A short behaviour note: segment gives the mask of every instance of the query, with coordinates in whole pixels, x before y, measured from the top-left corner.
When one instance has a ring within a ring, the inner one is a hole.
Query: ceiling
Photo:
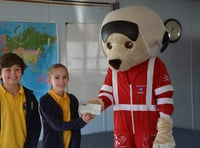
[[[116,0],[2,0],[4,1],[19,2],[37,3],[52,4],[70,5],[83,5],[92,6],[96,5],[105,6],[109,6],[109,7],[114,5],[116,4]]]

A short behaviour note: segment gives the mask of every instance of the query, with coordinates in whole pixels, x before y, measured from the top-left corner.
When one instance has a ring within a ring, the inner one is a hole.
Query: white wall
[[[96,97],[101,87],[105,77],[107,69],[107,62],[105,57],[99,46],[99,40],[100,24],[68,24],[67,27],[67,64],[70,72],[69,79],[70,79],[68,89],[79,98],[80,103],[86,102],[90,99]],[[82,133],[99,132],[107,130],[111,130],[114,128],[107,128],[106,122],[106,117],[110,117],[110,123],[109,125],[113,126],[113,121],[108,112],[113,112],[107,109],[102,115],[98,116],[93,120],[87,126],[82,129]]]

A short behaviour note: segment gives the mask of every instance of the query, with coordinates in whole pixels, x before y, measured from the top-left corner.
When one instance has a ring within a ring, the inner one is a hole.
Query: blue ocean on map
[[[57,50],[54,49],[57,49],[57,44],[53,44],[51,48],[46,47],[44,52],[43,52],[41,56],[35,64],[35,66],[34,67],[28,66],[24,73],[23,77],[21,81],[25,86],[35,91],[34,92],[34,93],[37,99],[39,100],[40,97],[46,93],[47,93],[50,88],[50,86],[47,82],[47,76],[48,68],[53,64],[57,62]],[[35,70],[37,71],[33,72],[35,68]]]

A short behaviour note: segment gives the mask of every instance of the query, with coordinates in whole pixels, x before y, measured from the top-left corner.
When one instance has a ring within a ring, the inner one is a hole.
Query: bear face
[[[132,41],[131,39],[124,35],[119,33],[114,33],[110,35],[109,36],[106,41],[102,43],[102,47],[103,51],[107,58],[109,66],[113,69],[119,71],[125,71],[134,66],[140,63],[149,58],[149,55],[145,47],[142,39],[140,35],[138,37],[136,41]],[[139,54],[142,52],[144,54]],[[139,56],[134,56],[137,55]]]
[[[101,28],[100,39],[100,46],[106,57],[109,65],[111,69],[119,71],[125,71],[145,61],[149,58],[156,55],[158,50],[163,48],[163,45],[166,49],[168,42],[168,34],[166,33],[166,29],[162,20],[159,15],[150,9],[146,7],[142,6],[133,6],[119,9],[111,12],[104,18]]]

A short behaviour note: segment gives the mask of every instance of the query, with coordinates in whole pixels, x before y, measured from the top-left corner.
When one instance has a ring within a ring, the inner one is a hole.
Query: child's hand
[[[82,120],[83,118],[84,122],[89,123],[90,121],[90,120],[94,118],[94,115],[89,113],[83,113],[82,116]]]

